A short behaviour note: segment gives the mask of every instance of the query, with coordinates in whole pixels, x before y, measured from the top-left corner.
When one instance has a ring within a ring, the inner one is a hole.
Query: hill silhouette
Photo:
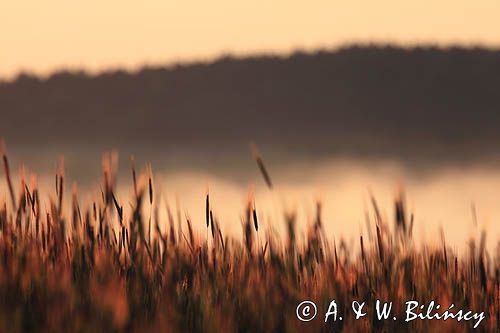
[[[474,157],[500,157],[500,50],[455,48],[443,49],[436,48],[360,47],[353,46],[314,54],[297,53],[287,57],[262,56],[239,59],[225,57],[210,63],[195,63],[159,68],[146,68],[136,73],[118,71],[92,76],[82,73],[58,72],[44,80],[25,74],[13,81],[0,83],[0,133],[12,146],[44,148],[64,143],[76,148],[94,146],[167,148],[207,151],[229,150],[251,141],[282,151],[314,156],[332,156],[338,154],[361,156],[386,156],[402,159],[431,160],[467,160]]]

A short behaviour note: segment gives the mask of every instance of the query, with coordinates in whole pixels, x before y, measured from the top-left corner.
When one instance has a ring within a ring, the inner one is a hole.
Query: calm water
[[[367,236],[366,213],[373,218],[373,212],[369,199],[370,191],[375,196],[384,215],[392,226],[394,217],[393,201],[399,188],[404,188],[408,212],[415,213],[414,233],[418,240],[428,240],[439,244],[439,228],[443,228],[447,241],[460,251],[465,250],[467,241],[472,237],[478,238],[482,229],[487,231],[488,248],[493,249],[500,235],[500,229],[497,222],[500,218],[500,172],[494,169],[471,166],[464,168],[437,168],[424,174],[406,170],[396,162],[338,159],[309,162],[269,163],[268,167],[275,186],[273,190],[268,189],[252,161],[238,161],[226,156],[210,164],[206,171],[200,164],[186,162],[181,166],[171,161],[157,161],[153,163],[155,190],[163,215],[167,202],[174,210],[179,208],[181,215],[188,214],[204,236],[205,193],[209,190],[213,209],[225,232],[235,235],[241,234],[241,218],[249,193],[253,193],[263,230],[270,226],[280,233],[284,233],[284,212],[295,211],[299,219],[298,228],[303,231],[315,216],[315,202],[320,199],[323,204],[323,217],[327,235],[336,238],[344,237],[355,243],[360,232]],[[83,154],[69,154],[65,158],[67,182],[66,193],[71,193],[72,182],[77,182],[80,201],[89,203],[96,195],[100,196],[101,164],[97,156],[90,157]],[[34,155],[27,158],[26,174],[30,175],[30,168],[37,169],[44,200],[55,196],[54,173],[58,158],[44,160]],[[131,201],[131,181],[128,158],[121,157],[119,170],[118,195],[123,204]],[[15,172],[21,165],[19,158],[12,158],[11,167]],[[5,198],[6,188],[2,174],[0,193]],[[474,222],[472,205],[476,208],[477,226]],[[137,160],[138,169],[145,164]]]

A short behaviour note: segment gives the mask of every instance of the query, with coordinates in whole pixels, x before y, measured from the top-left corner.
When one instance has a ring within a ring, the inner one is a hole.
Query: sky
[[[0,79],[12,78],[22,71],[45,75],[60,69],[82,69],[92,72],[120,68],[133,70],[147,64],[154,65],[212,59],[223,54],[244,55],[269,52],[283,54],[299,49],[308,51],[323,48],[331,48],[350,43],[388,42],[409,45],[420,43],[446,45],[454,44],[496,47],[500,46],[500,0],[423,0],[417,1],[383,0],[374,1],[344,0],[317,1],[269,0],[240,1],[228,0],[192,1],[147,0],[143,1],[117,0],[92,0],[82,1],[48,0],[41,1],[5,0],[0,2]]]

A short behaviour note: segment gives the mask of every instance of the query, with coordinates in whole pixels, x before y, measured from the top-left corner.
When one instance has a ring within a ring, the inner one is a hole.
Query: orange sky
[[[378,41],[411,44],[420,42],[446,44],[482,44],[496,47],[500,46],[500,0],[427,0],[411,1],[393,0],[361,1],[357,0],[327,1],[261,0],[245,1],[223,0],[198,1],[188,0],[173,1],[163,0],[136,1],[126,0],[91,0],[83,1],[49,0],[39,1],[5,0],[0,3],[0,78],[10,78],[22,70],[44,74],[63,67],[82,68],[93,71],[121,67],[133,69],[144,64],[156,64],[212,58],[223,53],[242,55],[267,51],[286,53],[296,49],[330,48],[344,43]]]

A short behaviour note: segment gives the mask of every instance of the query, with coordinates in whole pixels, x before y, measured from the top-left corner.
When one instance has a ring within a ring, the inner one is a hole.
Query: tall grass
[[[350,248],[345,240],[339,239],[332,243],[325,236],[319,201],[315,218],[305,231],[306,239],[302,243],[297,240],[297,217],[292,211],[284,216],[287,233],[281,237],[272,232],[262,233],[255,202],[251,198],[243,215],[241,239],[226,236],[212,210],[209,193],[205,199],[206,221],[194,221],[177,213],[177,226],[170,206],[165,220],[161,219],[150,168],[140,179],[132,160],[133,198],[118,198],[115,191],[116,177],[112,167],[104,165],[102,195],[89,202],[80,202],[75,188],[71,197],[72,207],[63,210],[66,182],[61,168],[56,176],[56,198],[42,199],[35,180],[28,184],[22,176],[16,193],[12,180],[6,150],[1,149],[9,197],[0,204],[0,331],[5,332],[102,332],[106,331],[163,332],[251,332],[350,331],[469,331],[471,323],[420,321],[408,323],[401,321],[377,321],[372,311],[366,320],[355,321],[349,310],[351,300],[372,302],[376,299],[394,300],[396,311],[401,311],[404,301],[412,299],[450,303],[486,312],[487,320],[480,328],[487,331],[499,331],[499,258],[485,251],[485,232],[477,245],[471,240],[468,255],[459,258],[443,239],[441,245],[416,247],[412,237],[413,217],[406,212],[403,195],[395,199],[395,221],[384,220],[373,196],[373,219],[369,217],[368,226],[374,237],[360,237],[359,249]],[[295,314],[296,305],[306,299],[314,299],[319,309],[318,319],[305,323],[298,321]],[[332,299],[337,300],[343,321],[325,323],[321,316]],[[273,184],[259,156],[258,164],[269,187]],[[207,228],[206,232],[196,233],[201,228]]]

